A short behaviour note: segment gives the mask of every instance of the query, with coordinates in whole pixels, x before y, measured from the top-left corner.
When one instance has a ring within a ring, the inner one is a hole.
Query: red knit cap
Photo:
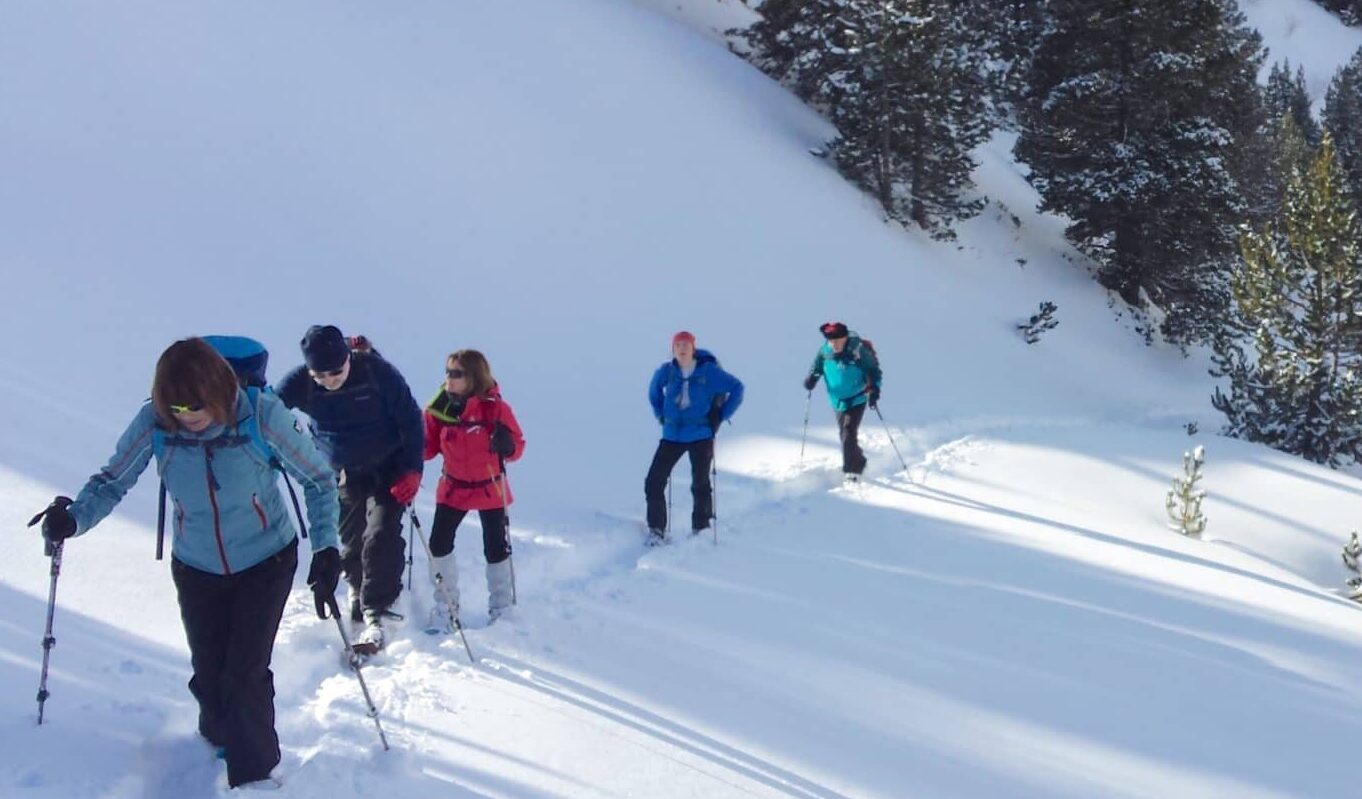
[[[695,335],[688,331],[683,330],[676,333],[672,339],[672,345],[673,347],[680,341],[684,340],[689,341],[692,345],[695,343],[696,339]]]

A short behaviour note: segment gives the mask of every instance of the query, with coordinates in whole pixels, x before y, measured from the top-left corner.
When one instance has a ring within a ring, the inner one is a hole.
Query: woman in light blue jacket
[[[306,499],[313,555],[308,581],[316,596],[319,616],[335,589],[340,570],[337,536],[338,497],[333,471],[281,402],[270,393],[242,389],[230,365],[204,340],[192,337],[169,346],[157,363],[151,401],[142,407],[119,441],[110,462],[87,482],[75,501],[59,496],[45,512],[42,534],[54,541],[84,534],[110,513],[154,458],[173,504],[172,572],[192,659],[193,677],[188,684],[200,707],[199,733],[225,757],[230,786],[273,781],[270,772],[279,763],[280,751],[274,726],[273,677],[269,667],[274,641],[297,566],[297,535],[278,488],[275,462],[301,483]]]

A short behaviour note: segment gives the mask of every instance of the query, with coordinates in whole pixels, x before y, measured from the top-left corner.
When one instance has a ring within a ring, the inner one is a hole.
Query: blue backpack
[[[283,476],[292,501],[302,537],[307,539],[307,529],[295,489],[272,447],[268,443],[261,432],[258,411],[258,400],[262,392],[272,392],[265,377],[269,353],[262,343],[250,337],[211,335],[201,337],[222,355],[232,368],[250,400],[252,412],[249,418],[232,433],[224,434],[224,445],[250,445],[262,459]],[[199,446],[201,442],[170,435],[159,427],[153,429],[152,447],[159,464],[167,446]],[[163,559],[163,549],[167,490],[162,479],[158,503],[158,530],[156,556],[157,560]]]

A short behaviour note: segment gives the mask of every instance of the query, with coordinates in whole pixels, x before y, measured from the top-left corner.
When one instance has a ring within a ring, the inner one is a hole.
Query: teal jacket
[[[227,575],[250,568],[291,544],[297,534],[277,483],[278,473],[242,430],[253,413],[259,413],[259,433],[284,469],[304,488],[312,551],[337,547],[338,493],[333,470],[279,399],[268,393],[260,393],[254,408],[245,390],[239,392],[235,426],[215,425],[198,434],[181,431],[173,434],[174,443],[156,447],[157,420],[153,405],[146,403],[122,435],[108,464],[89,480],[69,509],[78,524],[77,535],[85,533],[106,517],[137,481],[155,454],[158,471],[174,504],[168,511],[173,531],[172,556],[199,571]]]
[[[811,374],[822,377],[825,382],[829,400],[834,410],[843,412],[867,402],[869,388],[881,386],[882,374],[877,358],[871,346],[865,344],[857,334],[851,333],[841,354],[834,354],[830,342],[825,342],[816,355],[811,368]]]

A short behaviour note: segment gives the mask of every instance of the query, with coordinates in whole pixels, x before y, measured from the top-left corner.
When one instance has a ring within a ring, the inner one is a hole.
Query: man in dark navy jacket
[[[368,349],[351,349],[350,343],[334,325],[310,327],[300,344],[306,364],[293,370],[277,384],[277,394],[288,407],[301,410],[311,418],[312,435],[340,476],[340,529],[342,564],[351,592],[351,618],[367,623],[355,642],[357,651],[376,651],[384,645],[382,620],[400,594],[405,544],[402,535],[402,514],[419,489],[423,465],[422,452],[424,432],[421,410],[400,373],[390,363]]]

